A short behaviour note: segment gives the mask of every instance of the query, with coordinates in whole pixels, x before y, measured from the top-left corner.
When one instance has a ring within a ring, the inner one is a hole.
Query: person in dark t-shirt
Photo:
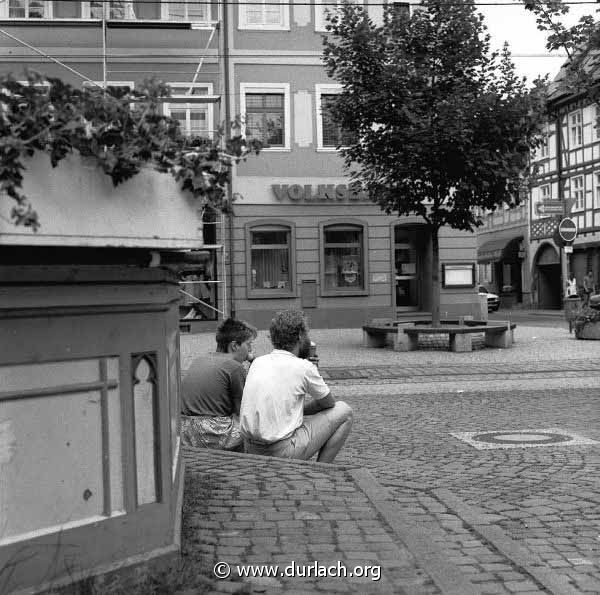
[[[253,342],[257,335],[257,329],[243,321],[229,318],[219,325],[216,335],[217,351],[194,360],[182,382],[182,424],[181,435],[183,445],[231,450],[239,450],[244,446],[239,430],[239,413],[246,373],[243,362],[253,360]]]

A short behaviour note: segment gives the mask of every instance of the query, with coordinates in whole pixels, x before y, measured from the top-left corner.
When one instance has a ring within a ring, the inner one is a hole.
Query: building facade
[[[414,316],[415,312],[430,312],[431,280],[431,240],[424,231],[423,221],[415,217],[396,218],[387,215],[348,184],[337,149],[345,140],[328,115],[327,105],[341,89],[325,73],[321,59],[323,34],[325,30],[324,3],[266,3],[262,8],[246,3],[226,4],[229,47],[228,86],[232,112],[245,115],[246,133],[266,141],[270,145],[258,156],[237,167],[232,186],[237,199],[232,227],[231,260],[232,307],[237,315],[263,328],[278,308],[300,307],[309,314],[313,327],[359,326],[374,317]],[[441,316],[482,315],[475,285],[476,235],[444,229],[440,232],[440,260],[444,282],[441,292]],[[367,8],[374,21],[382,18],[382,4],[375,3]]]
[[[530,211],[530,253],[532,284],[536,291],[535,303],[542,308],[552,308],[561,307],[565,294],[565,286],[567,279],[574,275],[579,289],[583,284],[583,277],[591,271],[597,289],[600,281],[600,130],[597,126],[598,108],[583,96],[569,92],[561,72],[554,82],[550,92],[549,106],[555,117],[547,123],[545,144],[537,151],[535,162],[538,172],[531,192]],[[577,237],[567,251],[557,232],[558,224],[564,216],[574,220],[577,226]]]
[[[503,206],[496,211],[485,214],[483,226],[478,229],[478,246],[479,284],[484,285],[488,290],[501,296],[501,305],[509,307],[521,304],[526,306],[532,303],[531,291],[530,268],[527,249],[529,238],[528,201],[526,200],[513,210]]]

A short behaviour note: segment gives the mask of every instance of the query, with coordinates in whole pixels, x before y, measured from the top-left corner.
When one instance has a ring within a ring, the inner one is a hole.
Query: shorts
[[[224,450],[240,450],[243,444],[242,438],[240,434],[239,423],[239,418],[235,416],[187,416],[181,415],[181,439],[183,445]]]
[[[288,437],[273,443],[262,443],[248,439],[244,439],[245,449],[247,453],[286,458],[308,460],[320,450],[340,426],[346,418],[349,408],[345,403],[339,402],[333,408],[324,410],[312,415],[305,415],[302,424]]]

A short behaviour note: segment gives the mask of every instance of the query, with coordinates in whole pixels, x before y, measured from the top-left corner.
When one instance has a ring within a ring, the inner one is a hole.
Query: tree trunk
[[[433,226],[431,230],[432,256],[432,290],[431,299],[432,321],[432,326],[440,326],[440,282],[439,273],[440,269],[439,258],[439,240],[438,236],[439,228]]]

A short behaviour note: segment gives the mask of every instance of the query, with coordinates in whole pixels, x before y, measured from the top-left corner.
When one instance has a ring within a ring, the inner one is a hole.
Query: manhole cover
[[[460,432],[450,434],[456,438],[480,450],[489,449],[523,448],[549,446],[571,446],[600,444],[599,442],[560,428],[546,428],[542,429],[517,429],[498,431]]]

